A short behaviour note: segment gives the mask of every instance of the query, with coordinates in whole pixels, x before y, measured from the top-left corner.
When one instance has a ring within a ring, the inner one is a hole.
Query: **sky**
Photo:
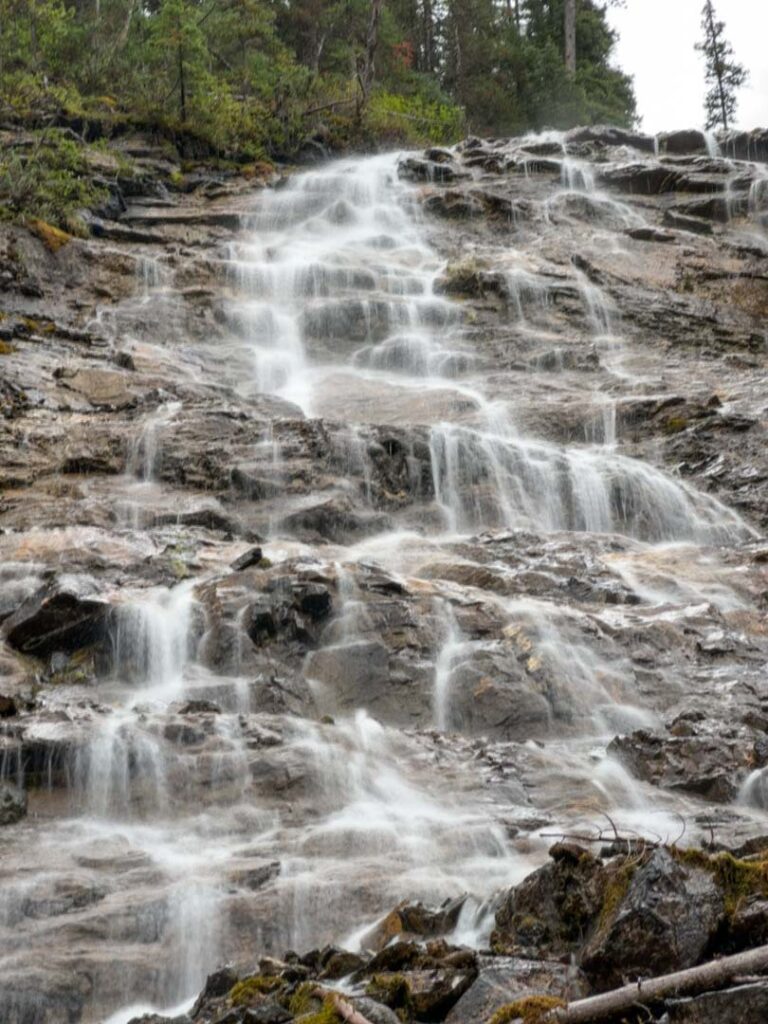
[[[703,36],[700,25],[703,0],[626,0],[626,8],[609,9],[609,20],[620,36],[611,61],[633,77],[642,129],[651,133],[682,128],[703,127],[704,65],[702,56],[692,48]],[[736,59],[750,71],[750,82],[740,90],[736,126],[745,129],[768,126],[768,0],[715,0],[715,9],[719,19],[726,23],[726,37],[733,46]]]

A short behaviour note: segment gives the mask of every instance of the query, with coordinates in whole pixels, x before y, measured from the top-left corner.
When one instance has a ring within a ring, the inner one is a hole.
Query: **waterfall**
[[[694,738],[702,716],[752,700],[764,652],[759,603],[765,555],[749,522],[752,469],[739,462],[761,385],[751,326],[738,335],[724,365],[742,374],[726,396],[713,341],[675,344],[675,316],[706,332],[720,277],[707,278],[705,302],[675,284],[680,254],[694,263],[720,239],[672,234],[652,193],[612,195],[611,169],[658,170],[648,137],[633,155],[630,141],[595,149],[549,132],[443,152],[346,158],[293,173],[278,186],[180,201],[204,217],[163,257],[138,257],[128,296],[101,311],[115,344],[135,346],[138,369],[125,372],[137,399],[124,409],[67,408],[99,470],[36,480],[55,529],[29,530],[12,492],[0,574],[0,622],[26,639],[27,617],[53,634],[40,658],[24,650],[11,705],[0,695],[0,785],[27,787],[31,814],[3,832],[8,884],[0,900],[0,932],[30,993],[48,956],[56,979],[89,977],[83,1020],[123,1024],[143,1012],[184,1013],[215,966],[338,944],[365,950],[389,911],[404,900],[457,904],[446,939],[483,949],[489,944],[500,893],[544,861],[553,836],[592,828],[602,815],[645,838],[674,833],[681,813],[699,842],[713,810],[700,796],[639,779],[611,753],[611,739],[641,730]],[[734,833],[766,807],[766,768],[739,774]],[[56,1024],[58,989],[10,1005],[0,985],[0,1016]],[[93,602],[47,594],[67,573],[98,577]],[[35,421],[13,473],[34,472],[51,437]],[[747,200],[753,227],[765,220],[768,178],[752,170]],[[719,164],[734,213],[747,201],[743,166]],[[206,220],[232,202],[243,228],[232,237],[217,229],[204,246]],[[668,173],[713,174],[701,153]],[[123,474],[97,458],[104,451],[126,454]],[[740,737],[759,716],[751,704],[739,721]],[[720,452],[719,429],[743,431]],[[55,615],[82,608],[82,620],[53,620]],[[418,180],[401,177],[405,155]],[[456,176],[444,188],[439,161]],[[711,136],[710,159],[723,161]]]

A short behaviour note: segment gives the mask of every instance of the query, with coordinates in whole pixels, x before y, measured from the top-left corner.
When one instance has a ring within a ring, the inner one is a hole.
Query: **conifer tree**
[[[705,0],[702,13],[703,42],[696,44],[696,49],[704,54],[706,66],[705,79],[710,88],[705,97],[706,128],[712,128],[720,125],[727,130],[734,119],[737,105],[737,91],[748,80],[748,73],[744,67],[735,61],[733,48],[725,37],[725,23],[717,19],[712,0]]]

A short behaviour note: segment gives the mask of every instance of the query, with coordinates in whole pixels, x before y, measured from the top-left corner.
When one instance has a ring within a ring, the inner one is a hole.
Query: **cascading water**
[[[399,179],[397,154],[344,160],[299,175],[254,199],[241,236],[225,250],[227,340],[218,351],[201,344],[194,357],[217,388],[203,406],[237,425],[243,458],[223,482],[221,503],[237,506],[215,539],[206,519],[192,542],[196,579],[166,586],[189,571],[174,533],[175,493],[158,471],[194,411],[187,399],[164,401],[141,420],[113,493],[139,502],[142,512],[117,518],[124,543],[153,528],[155,503],[169,509],[141,561],[144,584],[128,588],[117,575],[99,645],[98,686],[88,690],[66,676],[26,748],[12,731],[1,737],[0,778],[39,784],[40,818],[22,825],[38,838],[34,880],[21,872],[0,900],[0,938],[39,958],[40,933],[22,911],[33,904],[82,912],[76,944],[93,971],[95,995],[83,999],[82,1021],[123,1024],[142,1009],[187,1006],[217,963],[337,942],[365,949],[381,916],[402,899],[463,899],[451,938],[481,946],[489,941],[496,889],[517,882],[546,855],[549,828],[588,821],[592,807],[641,832],[667,827],[683,804],[632,777],[604,748],[614,734],[655,727],[695,649],[688,637],[701,616],[746,621],[753,596],[713,548],[750,542],[756,535],[737,513],[670,473],[625,452],[618,402],[645,399],[642,376],[625,370],[621,306],[606,284],[551,240],[585,216],[596,244],[644,221],[641,213],[602,195],[590,162],[569,155],[561,134],[523,140],[514,171],[535,197],[535,232],[512,221],[496,226],[488,276],[483,257],[469,268],[478,288],[463,300],[449,298],[457,236],[422,219],[422,190]],[[170,273],[145,261],[137,295],[112,317],[116,332],[151,314],[154,302],[175,303]],[[3,570],[20,600],[39,583],[37,563]],[[764,777],[757,772],[743,783],[742,804],[763,807]],[[561,397],[571,415],[560,434],[538,432]],[[555,162],[540,172],[524,145],[554,146]],[[227,445],[205,423],[201,466]],[[654,660],[682,637],[687,648],[657,671]],[[763,181],[749,195],[756,219],[765,205]],[[286,525],[286,510],[304,517],[297,537]],[[11,1024],[30,1019],[7,997]],[[69,952],[55,955],[56,971],[67,972]]]

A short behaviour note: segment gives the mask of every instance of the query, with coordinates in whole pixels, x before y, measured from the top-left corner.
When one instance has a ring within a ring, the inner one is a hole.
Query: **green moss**
[[[513,1021],[520,1019],[526,1024],[543,1024],[552,1010],[566,1006],[562,999],[549,996],[529,996],[503,1006],[494,1014],[490,1020],[489,1024],[509,1024]]]
[[[366,987],[366,995],[375,1000],[384,1003],[396,1012],[402,1020],[410,1020],[412,1015],[413,1003],[410,987],[405,977],[400,973],[388,974],[384,973],[374,975]]]
[[[678,416],[679,417],[669,417],[664,423],[663,428],[666,433],[678,433],[687,429],[689,422],[687,418]]]
[[[249,1006],[261,996],[274,991],[283,984],[282,980],[278,977],[263,975],[254,975],[239,982],[232,988],[229,994],[230,1003],[234,1006]]]
[[[343,1019],[340,1014],[336,1011],[331,1000],[327,998],[322,1004],[318,1011],[297,1018],[297,1022],[301,1024],[343,1024]]]
[[[336,1010],[330,996],[320,996],[316,983],[306,982],[299,986],[288,1003],[288,1009],[301,1024],[341,1024],[342,1019]]]
[[[723,895],[726,914],[731,918],[748,898],[759,895],[768,898],[768,850],[759,859],[747,861],[739,859],[726,852],[711,855],[699,849],[673,850],[672,854],[681,864],[708,871],[713,874],[715,880]]]
[[[11,344],[0,339],[0,355],[7,355],[11,354],[15,351],[15,347]]]
[[[313,1010],[316,1000],[313,1000],[313,993],[316,989],[315,985],[311,983],[304,983],[299,986],[291,997],[288,1003],[288,1009],[294,1016],[298,1016],[308,1013]]]
[[[598,922],[598,930],[610,923],[619,907],[627,894],[631,881],[637,866],[633,864],[625,864],[616,870],[606,885],[603,901]]]
[[[273,564],[271,560],[265,557],[262,557],[258,564],[258,568],[263,569],[267,569],[271,568]]]

